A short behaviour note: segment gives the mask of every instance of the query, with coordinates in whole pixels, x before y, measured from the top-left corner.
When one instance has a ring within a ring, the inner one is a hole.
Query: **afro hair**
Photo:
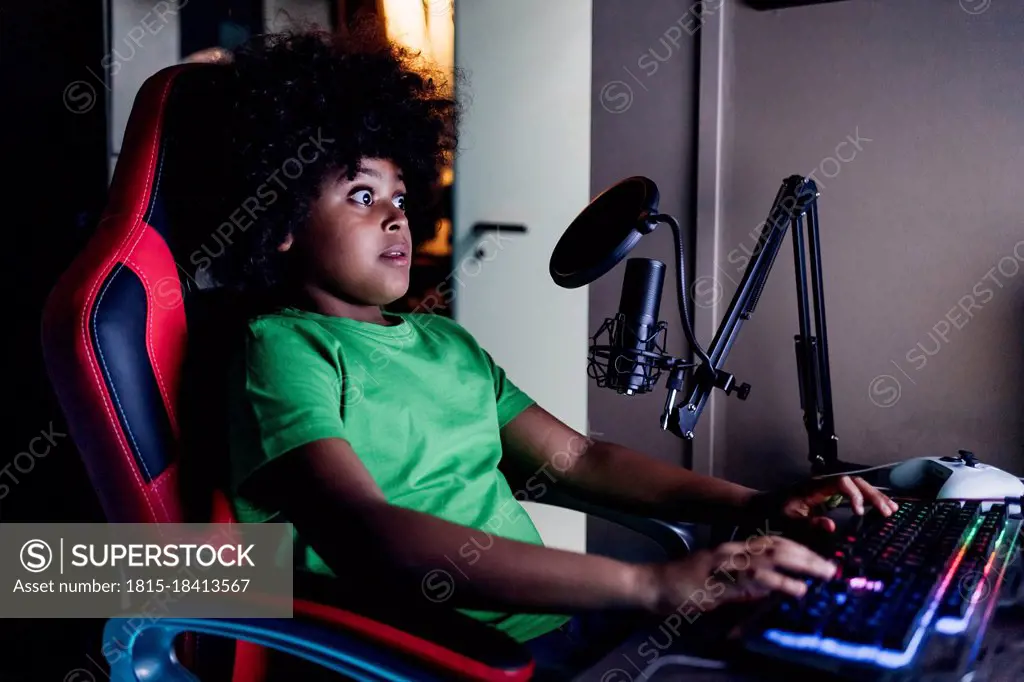
[[[230,140],[226,140],[233,196],[249,198],[254,223],[212,264],[211,273],[221,285],[248,293],[272,293],[285,278],[284,255],[276,249],[289,234],[303,230],[326,176],[342,171],[352,179],[362,158],[389,158],[401,169],[407,191],[407,212],[415,245],[431,238],[440,209],[439,180],[442,169],[452,161],[456,149],[459,109],[450,83],[416,54],[368,31],[334,34],[316,30],[263,35],[235,49],[229,64],[231,89]]]

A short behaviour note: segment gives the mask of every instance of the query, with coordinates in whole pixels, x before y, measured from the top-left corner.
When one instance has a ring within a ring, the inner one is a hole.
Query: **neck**
[[[383,311],[379,305],[368,305],[340,298],[315,286],[307,285],[300,288],[291,299],[294,304],[301,308],[307,309],[327,316],[342,317],[364,322],[386,325],[392,324],[384,316]]]

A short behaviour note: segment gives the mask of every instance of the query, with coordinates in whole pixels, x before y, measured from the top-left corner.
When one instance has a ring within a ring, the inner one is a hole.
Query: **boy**
[[[861,479],[842,478],[773,496],[676,467],[612,443],[590,441],[557,419],[522,392],[464,328],[441,315],[388,313],[382,308],[406,295],[413,250],[430,226],[421,216],[441,165],[455,150],[458,106],[435,83],[411,69],[405,53],[391,46],[305,34],[269,37],[237,51],[232,66],[237,89],[232,160],[243,190],[268,185],[267,178],[284,168],[288,183],[252,212],[256,222],[213,264],[221,281],[240,290],[263,311],[250,319],[233,377],[229,490],[240,522],[291,521],[296,529],[297,566],[401,603],[438,601],[442,590],[446,604],[492,625],[532,648],[544,673],[565,676],[587,665],[627,632],[623,629],[636,615],[664,616],[680,609],[730,557],[743,553],[749,559],[702,608],[779,591],[800,596],[806,583],[794,574],[829,578],[835,567],[805,547],[777,536],[751,544],[732,543],[673,562],[641,565],[547,548],[498,466],[548,472],[557,484],[584,498],[627,511],[670,519],[714,521],[789,517],[831,531],[831,522],[810,510],[836,492],[847,496],[859,514],[866,500],[888,516],[896,505]]]

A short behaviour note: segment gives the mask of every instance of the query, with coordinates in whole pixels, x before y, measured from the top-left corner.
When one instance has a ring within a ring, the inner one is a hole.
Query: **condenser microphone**
[[[660,363],[664,356],[664,346],[660,339],[666,327],[664,323],[659,322],[660,305],[665,276],[665,264],[657,260],[645,258],[627,259],[618,312],[613,321],[611,332],[612,339],[608,356],[608,375],[607,386],[627,395],[649,392],[655,384],[660,373]]]
[[[682,327],[693,353],[716,374],[711,361],[693,334],[683,293],[685,277],[681,230],[676,219],[658,211],[659,193],[656,184],[645,176],[631,176],[605,189],[577,215],[557,243],[550,259],[549,272],[556,286],[571,289],[585,286],[605,275],[622,262],[642,238],[665,222],[672,227],[676,245],[676,271]],[[662,370],[670,372],[669,401],[673,401],[682,384],[684,372],[695,365],[665,353],[666,323],[658,320],[661,296],[665,275],[665,264],[655,260],[639,258],[627,260],[618,314],[606,319],[590,340],[588,356],[588,374],[600,388],[607,387],[629,395],[648,392],[657,384]]]

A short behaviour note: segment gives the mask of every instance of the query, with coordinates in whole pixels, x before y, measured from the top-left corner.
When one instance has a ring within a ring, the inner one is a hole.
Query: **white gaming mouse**
[[[936,499],[998,500],[1007,497],[1024,497],[1024,483],[1020,478],[994,467],[979,462],[971,451],[959,450],[959,456],[915,458],[898,464],[890,471],[889,480],[891,487],[906,491],[924,489],[936,491]]]

